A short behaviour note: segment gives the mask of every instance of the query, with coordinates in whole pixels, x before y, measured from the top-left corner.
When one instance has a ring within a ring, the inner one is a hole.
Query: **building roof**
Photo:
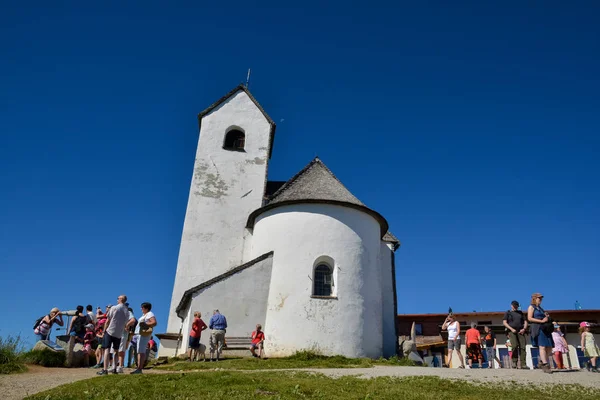
[[[575,315],[594,314],[598,314],[600,317],[600,310],[594,309],[587,310],[583,309],[584,310],[545,310],[553,316]],[[487,312],[454,312],[453,314],[458,318],[480,317],[491,316],[504,316],[506,311],[491,311]],[[405,319],[414,320],[426,318],[431,319],[444,318],[449,314],[445,313],[432,313],[428,314],[398,314],[397,319]]]
[[[365,206],[358,198],[354,196],[319,158],[315,157],[310,163],[276,190],[267,200],[267,204],[249,215],[247,227],[252,229],[256,217],[267,210],[283,205],[305,203],[321,203],[341,205],[361,210],[371,215],[380,223],[382,239],[389,243],[399,244],[398,240],[390,232],[388,236],[388,224],[384,217],[375,211]]]
[[[261,112],[268,122],[270,126],[269,154],[269,158],[271,158],[275,135],[276,125],[272,119],[254,97],[245,85],[240,84],[210,106],[198,114],[198,118],[199,128],[200,129],[202,120],[204,117],[240,91],[246,93],[256,106]]]
[[[180,302],[176,309],[177,314],[182,320],[186,317],[182,313],[187,309],[193,295],[197,292],[244,270],[253,266],[259,262],[272,257],[274,253],[270,251],[250,261],[232,269],[207,281],[204,282],[189,289],[184,293]]]

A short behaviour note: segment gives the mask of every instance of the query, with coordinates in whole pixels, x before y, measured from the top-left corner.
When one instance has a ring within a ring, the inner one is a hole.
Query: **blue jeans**
[[[38,341],[44,340],[48,340],[49,334],[44,335],[40,334],[35,334],[36,337]]]

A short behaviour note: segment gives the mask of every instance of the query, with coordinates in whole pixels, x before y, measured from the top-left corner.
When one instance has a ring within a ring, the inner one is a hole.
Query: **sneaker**
[[[103,365],[101,364],[97,364],[93,366],[90,368],[98,369],[103,367]]]
[[[113,369],[109,371],[112,373],[113,374],[118,374],[117,369]]]
[[[97,375],[101,376],[104,375],[108,375],[108,371],[103,369],[103,370],[97,372]]]
[[[118,374],[122,374],[124,372],[122,367],[118,366],[120,367],[117,367],[116,372]]]
[[[136,374],[142,374],[142,370],[137,369],[131,372],[130,373],[131,375]]]

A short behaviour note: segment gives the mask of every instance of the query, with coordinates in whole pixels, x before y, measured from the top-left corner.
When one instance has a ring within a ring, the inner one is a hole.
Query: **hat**
[[[536,293],[538,292],[534,293],[533,293],[531,297],[534,298],[543,298],[544,296],[540,293]]]
[[[561,326],[557,323],[554,323],[554,328],[556,329],[560,327]]]
[[[511,305],[515,307],[516,308],[518,308],[520,305],[518,301],[514,300],[511,303]]]
[[[112,307],[112,304],[109,304],[105,307],[110,308]]]
[[[84,327],[86,327],[86,329],[92,329],[92,330],[94,329],[94,325],[92,324],[88,324]]]
[[[581,322],[580,325],[580,327],[584,328],[585,327],[590,327],[590,324],[587,322]]]

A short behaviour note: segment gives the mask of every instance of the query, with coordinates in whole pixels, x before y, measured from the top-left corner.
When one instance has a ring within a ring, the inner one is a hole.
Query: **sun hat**
[[[580,327],[590,327],[590,324],[587,322],[581,322],[580,325]]]
[[[557,323],[554,323],[554,328],[556,329],[560,327],[561,326]]]
[[[88,329],[92,329],[92,330],[94,329],[94,325],[92,324],[87,324],[85,327]]]
[[[112,304],[109,304],[105,307],[110,308],[112,307]]]
[[[534,293],[533,293],[531,297],[534,298],[541,298],[545,297],[540,293],[538,292]]]

